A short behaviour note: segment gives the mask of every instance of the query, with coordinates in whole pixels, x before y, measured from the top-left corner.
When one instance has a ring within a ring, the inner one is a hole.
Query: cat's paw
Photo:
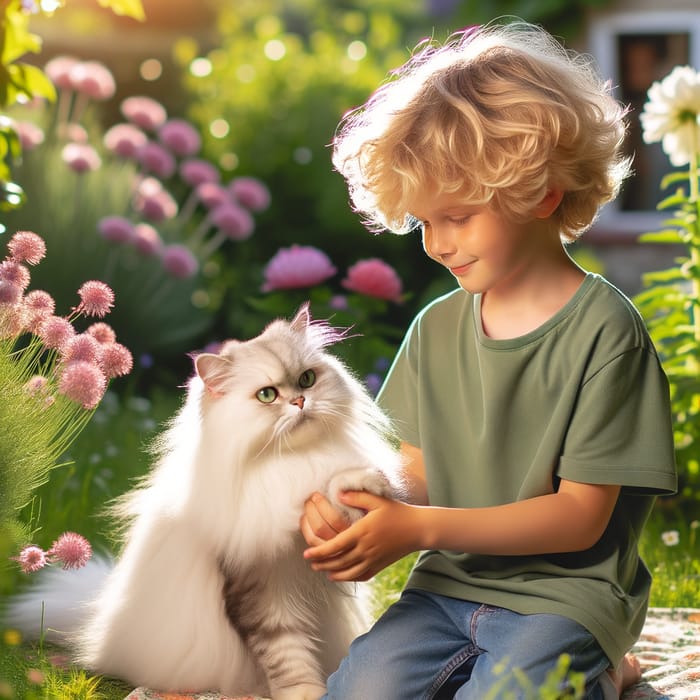
[[[272,695],[273,700],[317,700],[323,696],[326,691],[325,687],[313,684],[301,684],[277,689]]]
[[[366,491],[376,495],[391,498],[393,494],[393,488],[385,475],[377,470],[366,468],[349,468],[333,476],[328,485],[327,494],[330,501],[337,508],[347,517],[350,522],[354,522],[366,514],[362,510],[348,506],[340,501],[339,496],[342,491]]]

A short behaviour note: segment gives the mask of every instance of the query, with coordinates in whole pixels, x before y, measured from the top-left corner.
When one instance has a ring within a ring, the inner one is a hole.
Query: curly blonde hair
[[[587,57],[567,51],[543,29],[523,22],[476,27],[453,36],[442,46],[430,42],[418,47],[410,59],[359,108],[344,116],[333,142],[333,165],[346,178],[353,208],[360,213],[369,229],[405,233],[416,227],[409,208],[414,195],[425,187],[462,194],[466,204],[491,207],[516,221],[528,219],[549,190],[557,188],[565,193],[553,216],[563,241],[573,241],[591,226],[602,204],[615,197],[631,165],[621,152],[626,126],[626,109],[611,96],[609,83],[603,82]]]

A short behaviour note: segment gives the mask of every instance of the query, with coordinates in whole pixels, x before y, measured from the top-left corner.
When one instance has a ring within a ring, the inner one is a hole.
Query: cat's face
[[[216,420],[218,425],[227,424],[229,432],[250,441],[256,452],[297,449],[312,442],[329,438],[348,414],[353,398],[353,383],[342,366],[324,350],[323,331],[311,324],[307,312],[304,318],[295,317],[292,322],[274,321],[260,336],[248,341],[228,341],[217,355],[199,355],[195,361],[198,374],[204,383],[206,394],[203,404],[205,418]]]

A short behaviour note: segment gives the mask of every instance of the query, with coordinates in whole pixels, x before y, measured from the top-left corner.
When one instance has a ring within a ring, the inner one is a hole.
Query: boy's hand
[[[342,494],[341,500],[348,505],[366,511],[366,515],[350,526],[347,521],[339,522],[343,517],[319,494],[314,494],[307,503],[301,526],[306,540],[311,546],[303,553],[315,571],[325,571],[330,579],[336,581],[366,581],[384,568],[408,554],[421,548],[415,538],[416,528],[416,516],[420,508],[362,491],[349,491]]]

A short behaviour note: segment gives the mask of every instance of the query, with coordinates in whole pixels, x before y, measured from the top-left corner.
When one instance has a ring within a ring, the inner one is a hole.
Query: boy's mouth
[[[475,261],[471,261],[462,265],[451,267],[449,269],[452,274],[456,276],[463,274],[469,270]]]

